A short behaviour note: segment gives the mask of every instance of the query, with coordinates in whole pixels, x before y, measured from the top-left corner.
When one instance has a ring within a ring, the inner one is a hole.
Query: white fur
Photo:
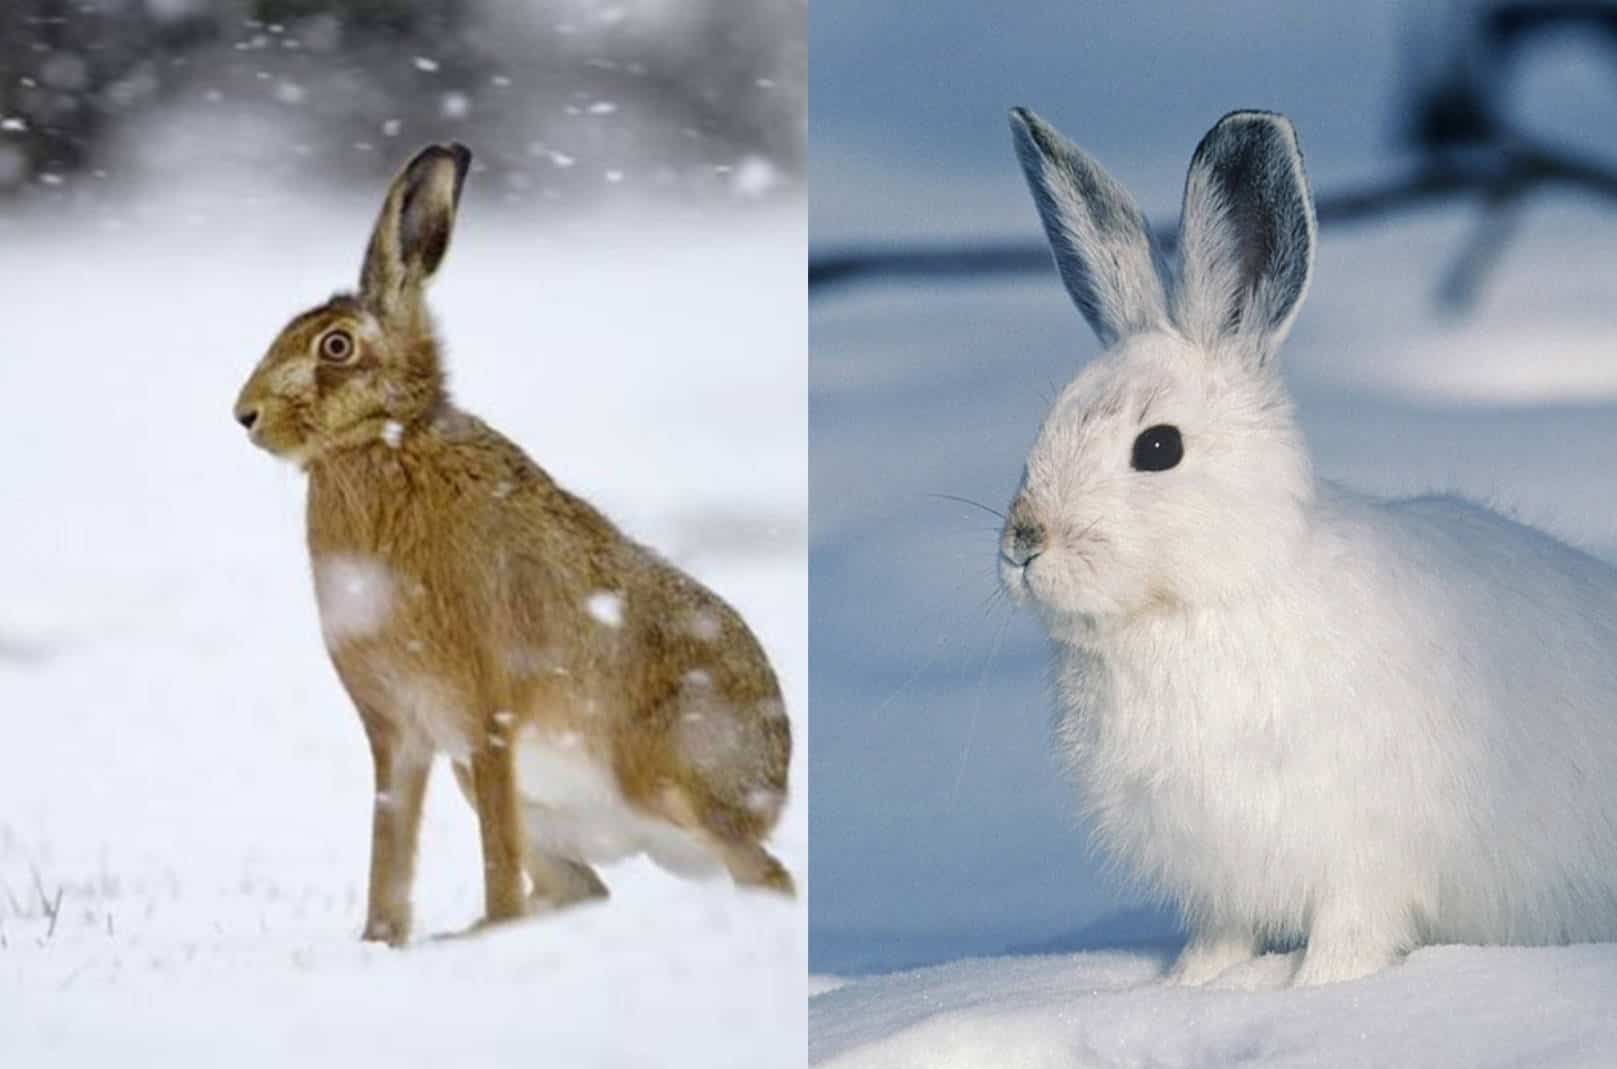
[[[1002,577],[1013,594],[1037,605],[1054,639],[1058,745],[1103,852],[1183,912],[1192,936],[1172,978],[1199,984],[1270,945],[1307,943],[1296,983],[1343,981],[1378,970],[1421,942],[1556,943],[1617,938],[1617,570],[1542,533],[1455,497],[1375,500],[1315,478],[1270,356],[1297,309],[1268,308],[1269,334],[1250,337],[1250,317],[1219,340],[1192,342],[1180,324],[1126,337],[1064,390],[1033,445],[1002,543]],[[1132,471],[1130,446],[1141,429],[1162,422],[1181,428],[1185,459],[1167,472]],[[1277,270],[1305,269],[1312,252],[1312,221],[1288,229],[1308,246],[1282,250]],[[1013,550],[1016,525],[1038,525],[1042,552],[1024,563]],[[1204,307],[1223,298],[1204,294],[1176,305]]]
[[[613,773],[576,733],[545,732],[530,726],[517,735],[516,767],[531,847],[544,853],[586,863],[607,863],[643,853],[667,870],[691,876],[716,870],[721,862],[706,839],[630,806],[620,792]]]

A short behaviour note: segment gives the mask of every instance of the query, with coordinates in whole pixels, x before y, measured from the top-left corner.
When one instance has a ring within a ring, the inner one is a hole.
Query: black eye
[[[1149,428],[1139,434],[1134,443],[1132,455],[1132,467],[1137,471],[1154,472],[1168,470],[1179,464],[1183,456],[1183,443],[1179,429],[1173,425],[1161,424]]]
[[[337,363],[345,362],[353,355],[355,348],[353,337],[348,331],[340,328],[328,332],[320,339],[319,348],[320,356],[325,360]]]

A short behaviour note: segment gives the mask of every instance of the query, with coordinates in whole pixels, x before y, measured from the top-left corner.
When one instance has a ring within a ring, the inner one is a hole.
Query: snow
[[[736,169],[732,181],[737,192],[748,197],[759,197],[780,183],[781,177],[777,169],[771,161],[757,156],[748,156],[742,160]]]
[[[278,329],[295,313],[352,281],[376,207],[375,198],[237,203],[230,184],[103,200],[74,211],[0,220],[4,318],[0,391],[19,402],[0,426],[7,521],[0,529],[0,1033],[4,1065],[216,1064],[223,1049],[239,1065],[800,1065],[805,1042],[806,907],[716,880],[685,883],[638,859],[603,869],[612,899],[481,936],[443,940],[480,916],[483,892],[475,820],[442,761],[429,791],[416,899],[416,944],[400,952],[361,943],[373,783],[364,733],[327,660],[303,537],[303,475],[251,446],[230,416],[235,393]],[[500,215],[498,190],[472,182],[434,300],[458,399],[521,444],[560,481],[738,606],[780,671],[797,737],[790,798],[770,849],[807,881],[803,205],[676,225],[654,210],[640,217]],[[352,597],[356,629],[375,619],[364,566],[338,568],[337,601]],[[83,299],[94,313],[63,319],[63,308]]]
[[[1617,949],[1433,949],[1365,983],[1313,992],[1166,991],[1155,979],[1180,939],[1175,922],[1093,854],[1049,742],[1046,641],[1036,621],[1004,604],[994,568],[998,519],[950,494],[1003,510],[1049,399],[1099,348],[1053,274],[984,283],[875,284],[830,295],[812,306],[811,632],[814,662],[811,1045],[815,1061],[838,1065],[1611,1064],[1617,1052],[1609,1008],[1617,978]],[[1407,162],[1387,145],[1400,51],[1395,6],[1248,4],[1240,17],[1152,0],[1106,13],[1039,1],[985,33],[979,4],[939,0],[923,33],[897,9],[826,0],[810,14],[815,119],[810,183],[815,244],[1038,235],[1038,222],[1010,148],[1005,109],[1022,103],[1053,120],[1125,182],[1155,220],[1176,217],[1188,158],[1202,133],[1232,107],[1273,107],[1297,120],[1315,190],[1341,189],[1395,173]],[[1313,286],[1282,361],[1320,472],[1389,495],[1450,488],[1490,501],[1609,559],[1617,559],[1617,489],[1607,457],[1617,455],[1617,272],[1617,216],[1609,203],[1549,189],[1528,203],[1474,310],[1445,315],[1434,299],[1443,275],[1479,225],[1476,203],[1459,201],[1376,225],[1325,229]],[[1511,117],[1605,159],[1617,158],[1608,59],[1563,43],[1523,59]],[[949,79],[934,77],[938,55],[950,56]]]
[[[623,596],[613,592],[601,591],[591,594],[586,601],[586,606],[589,613],[596,621],[606,627],[615,628],[621,627],[623,618]]]
[[[364,556],[337,554],[317,558],[312,562],[316,599],[319,608],[321,626],[328,648],[336,648],[351,640],[373,636],[383,629],[391,612],[394,594],[392,577],[381,562]]]
[[[810,1064],[845,1069],[1021,1069],[1255,1065],[1432,1069],[1436,1067],[1607,1066],[1617,1048],[1617,947],[1602,945],[1555,949],[1443,947],[1419,951],[1405,964],[1366,981],[1299,991],[1271,990],[1295,963],[1284,955],[1254,961],[1217,989],[1180,988],[1162,983],[1163,957],[1130,952],[978,959],[854,982],[818,977],[811,981]]]
[[[471,100],[465,93],[457,92],[451,92],[443,95],[441,110],[444,117],[451,119],[464,119],[471,111]]]

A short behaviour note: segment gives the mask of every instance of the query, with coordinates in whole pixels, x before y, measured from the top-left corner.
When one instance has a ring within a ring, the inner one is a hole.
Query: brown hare
[[[737,883],[794,894],[792,876],[762,846],[785,802],[791,739],[780,688],[760,644],[731,606],[649,550],[626,538],[595,508],[561,488],[518,447],[450,400],[424,289],[445,256],[471,153],[458,143],[424,148],[391,184],[366,252],[357,294],[340,294],[290,321],[242,388],[234,413],[257,446],[302,465],[308,473],[307,536],[324,641],[368,736],[376,773],[366,939],[399,944],[408,939],[417,838],[430,763],[445,752],[478,819],[484,867],[485,925],[607,894],[592,865],[639,853],[682,875],[725,867]]]

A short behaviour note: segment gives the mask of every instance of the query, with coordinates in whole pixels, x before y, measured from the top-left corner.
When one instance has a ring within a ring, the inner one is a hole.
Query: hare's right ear
[[[1158,326],[1167,320],[1167,303],[1162,280],[1155,263],[1148,222],[1125,189],[1087,155],[1032,112],[1018,107],[1010,112],[1016,150],[1039,211],[1059,272],[1070,294],[1104,345],[1110,346],[1118,338]]]
[[[371,237],[361,274],[359,297],[385,321],[417,310],[425,283],[439,267],[447,250],[461,191],[471,160],[471,152],[458,142],[445,145],[431,145],[419,152],[403,169],[391,184]]]
[[[1316,239],[1315,211],[1294,126],[1283,115],[1243,110],[1226,116],[1203,138],[1191,161],[1185,189],[1180,246],[1181,275],[1174,314],[1183,331],[1208,349],[1228,349],[1220,342],[1238,341],[1234,351],[1262,366],[1284,339],[1304,299],[1311,275]]]

